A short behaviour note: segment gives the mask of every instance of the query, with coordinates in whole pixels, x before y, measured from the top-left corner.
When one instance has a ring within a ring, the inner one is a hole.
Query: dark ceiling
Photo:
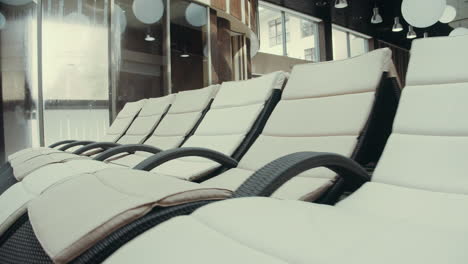
[[[402,0],[348,0],[349,6],[343,9],[338,9],[333,7],[334,0],[265,0],[268,2],[286,7],[293,10],[323,19],[327,17],[327,11],[331,16],[333,23],[351,29],[404,48],[409,49],[411,44],[411,40],[406,39],[408,25],[401,16],[401,6]],[[428,32],[430,36],[447,36],[452,29],[447,25],[439,22],[428,29],[415,29],[419,37],[422,37],[424,32]],[[376,25],[370,23],[372,15],[372,9],[376,4],[379,8],[380,14],[382,15],[384,22]],[[401,32],[395,33],[391,31],[395,16],[399,16],[405,30]]]

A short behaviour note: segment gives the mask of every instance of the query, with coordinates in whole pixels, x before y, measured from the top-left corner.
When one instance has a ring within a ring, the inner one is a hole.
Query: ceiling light
[[[395,17],[394,20],[394,24],[392,28],[392,31],[395,32],[401,32],[403,29],[403,27],[401,23],[400,22],[399,17]]]
[[[451,36],[455,36],[468,35],[468,28],[462,27],[458,27],[451,31],[452,32],[448,35]]]
[[[189,53],[187,52],[187,48],[184,48],[180,56],[182,58],[186,58],[190,57]]]
[[[374,24],[378,24],[383,22],[383,20],[380,14],[379,13],[379,9],[380,8],[376,7],[374,8],[373,9],[373,15],[371,19],[371,23]]]
[[[153,24],[159,21],[162,17],[164,13],[164,5],[162,0],[134,0],[132,5],[132,9],[135,16],[138,20],[145,24]]]
[[[336,0],[335,3],[335,8],[346,8],[348,5],[348,1],[346,0]]]
[[[447,23],[452,22],[455,18],[457,14],[457,10],[452,6],[451,5],[447,5],[442,16],[439,20],[442,23]]]
[[[146,41],[150,42],[155,41],[155,38],[149,34],[147,34],[145,38],[145,42]]]
[[[417,37],[417,35],[413,28],[414,27],[410,25],[408,31],[407,35],[407,39],[413,39]]]
[[[447,5],[446,0],[403,0],[401,8],[402,13],[405,20],[411,25],[415,27],[422,28],[430,27],[439,21]]]

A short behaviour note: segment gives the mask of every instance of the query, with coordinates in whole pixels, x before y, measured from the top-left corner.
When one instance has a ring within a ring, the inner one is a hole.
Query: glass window
[[[339,60],[344,59],[349,57],[348,54],[348,47],[347,32],[334,28],[332,29],[333,49],[333,56],[334,60]]]
[[[314,35],[315,28],[315,24],[311,21],[305,20],[306,19],[301,19],[301,30],[302,36],[303,38],[308,37]]]
[[[164,14],[165,6],[160,6],[161,12],[156,12],[148,11],[148,14],[140,13],[135,14],[132,8],[133,0],[115,0],[114,5],[111,26],[112,38],[111,42],[112,48],[112,66],[113,98],[112,102],[116,104],[114,114],[118,113],[122,108],[126,102],[135,101],[145,98],[158,97],[164,95],[164,75],[166,63],[163,51],[163,43]],[[144,20],[144,15],[147,15],[145,19],[151,19],[148,21]],[[140,3],[146,3],[141,0]],[[156,1],[155,3],[164,3]]]
[[[282,39],[282,13],[278,10],[268,7],[260,5],[259,10],[260,42],[260,52],[265,53],[279,55],[284,55]]]
[[[315,37],[319,35],[316,34],[317,28],[317,24],[312,21],[303,18],[292,14],[286,13],[285,15],[288,22],[288,27],[290,31],[290,35],[291,41],[287,43],[286,47],[287,49],[287,56],[293,58],[310,61],[317,62],[319,57],[317,48],[318,39]],[[306,56],[305,50],[308,50],[308,52],[313,52],[313,54],[309,54]]]
[[[357,35],[341,29],[336,27],[332,27],[333,47],[333,51],[334,59],[337,60],[344,59],[350,57],[356,56],[368,52],[368,43],[369,39]]]
[[[368,39],[363,38],[353,34],[349,34],[350,40],[350,55],[351,57],[359,55],[367,52],[368,50]]]
[[[64,139],[77,139],[98,140],[104,135],[109,122],[109,100],[108,35],[107,14],[101,11],[107,9],[106,1],[102,0],[98,1],[91,0],[69,1],[52,0],[43,2],[42,39],[42,59],[44,111],[44,128],[45,146]]]
[[[208,20],[206,7],[184,0],[171,0],[171,26],[171,59],[172,91],[173,93],[185,90],[189,90],[198,89],[208,85],[207,74],[208,55],[206,50],[208,34]]]
[[[313,21],[302,16],[296,15],[288,11],[283,11],[270,5],[260,4],[259,10],[260,32],[260,52],[265,53],[285,56],[302,60],[317,61],[319,60],[318,38],[318,25]],[[305,50],[309,49],[315,54],[311,54],[306,57]],[[283,32],[282,20],[286,21],[284,27],[287,31]],[[286,38],[286,43],[282,43],[284,38]]]
[[[33,146],[39,146],[38,105],[38,92],[37,29],[37,17],[38,5],[32,1],[21,4],[15,4],[15,1],[0,1],[0,46],[0,90],[1,97],[0,122],[2,124],[0,134],[0,162],[4,161],[5,157],[19,150]]]
[[[304,59],[310,61],[316,61],[315,52],[315,48],[308,48],[310,49],[305,49],[304,52]]]
[[[281,18],[276,18],[278,19],[273,20],[268,23],[269,25],[269,31],[270,47],[278,45],[282,43],[282,25]]]

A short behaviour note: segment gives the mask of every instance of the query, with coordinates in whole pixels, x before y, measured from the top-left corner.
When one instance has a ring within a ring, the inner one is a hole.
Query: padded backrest
[[[255,171],[272,161],[280,157],[294,152],[305,151],[334,152],[350,157],[354,150],[358,141],[358,136],[364,128],[370,115],[374,100],[376,90],[380,85],[384,72],[388,71],[391,63],[391,51],[387,49],[380,49],[357,57],[338,61],[298,65],[294,67],[281,99],[269,119],[262,133],[242,159],[238,168]],[[315,169],[304,173],[300,176],[311,176],[320,177],[333,176],[332,172],[325,169]]]
[[[194,133],[183,145],[183,147],[203,147],[222,152],[227,155],[231,156],[243,141],[245,137],[251,129],[272,93],[273,89],[282,89],[283,85],[287,77],[285,72],[274,72],[261,77],[243,81],[224,82],[220,87],[217,95],[212,104],[210,109]]]
[[[213,85],[208,87],[200,89],[180,92],[176,94],[175,99],[167,114],[158,126],[150,138],[145,141],[145,144],[154,146],[163,149],[171,149],[179,146],[196,125],[199,121],[207,107],[218,91],[219,85]]]
[[[147,99],[146,103],[137,117],[123,136],[117,142],[121,144],[136,144],[144,142],[148,136],[152,133],[154,129],[159,123],[163,116],[167,111],[174,99],[174,95],[168,95],[163,97]]]
[[[103,142],[114,142],[118,140],[125,132],[131,124],[140,111],[147,101],[146,98],[138,101],[126,103],[123,108],[118,114],[116,118],[112,124],[108,129],[104,137],[100,140]]]
[[[438,37],[414,40],[412,45],[411,56],[407,77],[407,86],[403,91],[392,132],[380,161],[373,176],[373,181],[429,190],[434,191],[468,194],[468,98],[468,36],[458,36],[456,37]]]

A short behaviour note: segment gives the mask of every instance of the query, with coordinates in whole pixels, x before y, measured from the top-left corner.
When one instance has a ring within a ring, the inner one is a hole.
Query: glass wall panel
[[[310,20],[301,17],[286,13],[287,29],[289,33],[290,41],[287,42],[287,56],[289,57],[311,61],[317,62],[319,60],[317,32],[318,28],[316,23]]]
[[[172,91],[174,93],[185,90],[189,90],[201,88],[209,84],[208,75],[208,50],[207,46],[208,30],[208,19],[206,7],[183,0],[171,0],[171,14],[170,18],[171,42],[171,57]]]
[[[39,131],[37,119],[37,89],[38,85],[37,74],[37,4],[32,1],[11,1],[1,0],[0,5],[0,80],[1,89],[0,93],[2,109],[2,121],[3,127],[0,127],[3,133],[3,138],[0,139],[5,146],[0,146],[0,160],[3,160],[6,156],[24,148],[39,145]]]
[[[108,101],[109,94],[108,71],[108,57],[107,0],[48,0],[43,2],[42,41],[42,66],[43,78],[44,112],[45,145],[64,139],[81,139],[98,140],[105,132],[109,122]]]
[[[360,55],[367,52],[368,50],[368,39],[363,38],[353,34],[349,34],[350,40],[350,56],[352,57]]]
[[[344,59],[349,57],[348,54],[348,39],[347,32],[334,28],[332,28],[333,51],[333,56],[334,60],[339,60]]]
[[[260,37],[260,52],[265,53],[279,55],[284,55],[283,42],[283,34],[282,15],[281,11],[262,5],[259,8],[259,15]],[[286,32],[287,42],[291,38],[288,25],[290,21],[286,20]]]
[[[113,98],[116,103],[115,109],[117,113],[126,102],[138,100],[144,98],[159,97],[164,95],[164,74],[166,63],[164,51],[164,25],[166,8],[165,1],[159,0],[115,0],[113,8],[111,28],[112,70],[113,93]]]
[[[346,59],[344,58],[352,57],[368,52],[368,45],[369,39],[364,37],[359,36],[350,32],[334,26],[332,29],[333,47],[333,54],[335,60]]]

